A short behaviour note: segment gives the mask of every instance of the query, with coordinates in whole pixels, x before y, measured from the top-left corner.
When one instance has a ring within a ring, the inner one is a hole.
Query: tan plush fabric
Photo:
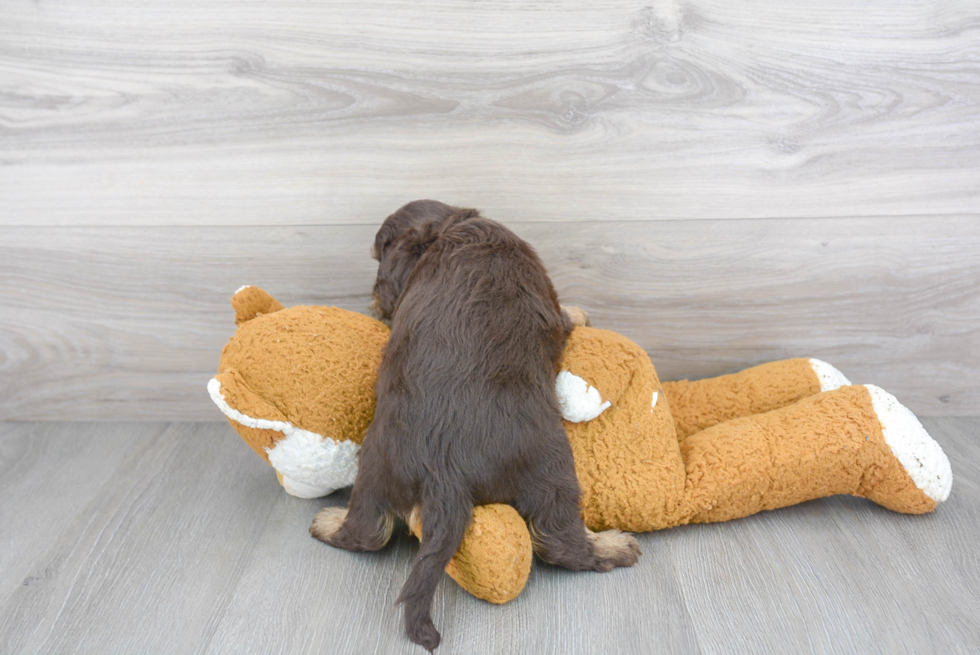
[[[576,464],[576,472],[583,490],[582,513],[588,527],[594,530],[616,528],[632,531],[647,531],[657,526],[664,526],[676,512],[684,487],[684,469],[669,406],[647,354],[637,345],[625,337],[610,331],[579,327],[570,335],[561,366],[599,390],[603,400],[613,404],[595,419],[580,423],[563,422],[570,439]],[[654,390],[660,394],[656,406],[651,405]]]
[[[225,401],[229,406],[250,417],[275,421],[288,421],[287,417],[274,406],[264,400],[251,390],[235,369],[228,367],[224,373],[220,373],[214,377],[221,383],[221,392]],[[283,437],[282,433],[276,430],[249,427],[229,418],[229,422],[247,444],[269,464],[269,460],[266,449],[271,448]]]
[[[373,416],[375,402],[373,383],[389,331],[385,325],[367,316],[332,307],[297,306],[267,314],[261,314],[242,323],[222,352],[218,378],[225,392],[233,394],[225,402],[249,417],[287,421],[300,428],[340,441],[347,440],[360,443]],[[237,294],[235,299],[257,288],[251,287]],[[236,384],[225,389],[225,381],[233,379]]]
[[[236,313],[235,324],[239,325],[260,315],[272,313],[284,309],[283,305],[262,289],[252,286],[244,286],[232,297],[232,306]]]
[[[763,364],[733,374],[693,382],[686,380],[663,383],[663,388],[669,399],[678,438],[682,440],[688,436],[706,428],[731,419],[762,413],[791,404],[801,399],[820,392],[820,382],[807,358],[797,358]]]
[[[494,504],[476,507],[462,543],[446,570],[452,578],[472,595],[496,604],[503,604],[517,597],[523,589],[529,576],[532,560],[532,544],[526,525],[520,515],[510,505]],[[410,527],[414,535],[422,540],[422,528],[420,520],[413,520]]]
[[[572,331],[561,366],[593,386],[611,406],[590,422],[565,423],[583,492],[582,513],[589,528],[649,531],[691,522],[723,521],[832,494],[848,493],[863,496],[896,511],[914,513],[930,512],[937,504],[917,488],[886,444],[866,387],[852,386],[818,394],[819,382],[806,359],[770,363],[729,376],[694,382],[660,383],[646,352],[626,338],[610,331],[581,327]],[[219,377],[227,404],[250,417],[289,422],[313,432],[360,443],[374,410],[373,383],[389,329],[373,319],[334,308],[298,307],[286,309],[258,288],[246,288],[234,300],[239,329],[222,353]],[[521,592],[530,570],[531,542],[525,523],[508,505],[475,508],[473,522],[447,572],[469,592],[494,603],[506,602]],[[232,422],[243,438],[264,458],[264,448],[280,437],[274,430],[252,429]]]
[[[885,443],[866,388],[856,385],[821,394],[817,377],[806,359],[772,363],[736,374],[679,385],[660,385],[652,364],[643,349],[619,334],[603,330],[576,328],[570,338],[561,367],[583,378],[613,405],[593,421],[565,424],[575,454],[577,473],[583,489],[583,516],[589,528],[651,531],[691,522],[722,521],[815,498],[844,493],[861,495],[897,511],[916,513],[933,510],[935,502],[918,489]],[[678,442],[673,415],[675,400],[686,407],[685,424],[714,423]],[[659,392],[658,404],[650,408],[653,391]],[[754,407],[772,410],[753,414]]]
[[[851,494],[869,498],[893,510],[908,513],[923,513],[935,509],[936,503],[917,488],[885,442],[867,390],[862,386],[849,386],[806,398],[794,404],[763,414],[735,419],[695,434],[682,442],[681,451],[686,464],[687,482],[682,510],[676,518],[678,523],[724,521],[836,494]]]

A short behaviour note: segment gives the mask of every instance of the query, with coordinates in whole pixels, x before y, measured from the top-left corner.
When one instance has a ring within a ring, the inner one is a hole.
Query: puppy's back
[[[416,563],[398,599],[405,604],[406,628],[412,639],[431,649],[440,642],[428,610],[444,568],[461,541],[475,504],[516,503],[525,494],[528,482],[544,469],[571,490],[570,508],[574,517],[578,492],[571,452],[562,427],[554,387],[556,370],[567,333],[556,294],[537,255],[530,246],[500,224],[465,211],[444,220],[419,256],[399,297],[392,321],[392,331],[379,372],[377,405],[370,438],[383,438],[390,501],[404,514],[420,505],[424,539]],[[558,485],[542,480],[552,497]]]
[[[392,351],[404,346],[413,370],[420,375],[455,378],[471,375],[503,385],[514,384],[524,387],[534,383],[550,387],[564,342],[565,329],[556,295],[542,263],[533,249],[503,225],[478,215],[458,220],[450,219],[419,261],[403,293],[392,327]]]

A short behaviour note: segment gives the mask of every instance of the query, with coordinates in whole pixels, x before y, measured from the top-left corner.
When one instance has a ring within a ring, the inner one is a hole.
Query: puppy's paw
[[[331,540],[336,534],[342,526],[347,515],[348,509],[343,507],[329,507],[321,510],[315,516],[310,528],[310,532],[312,536],[326,543],[331,543]]]
[[[561,309],[568,317],[574,326],[578,327],[585,326],[591,326],[592,324],[591,320],[587,312],[578,306],[562,306]]]
[[[616,530],[608,530],[601,532],[588,532],[588,538],[591,543],[596,564],[596,570],[605,572],[615,567],[623,567],[632,566],[636,563],[641,552],[639,545],[633,535]]]

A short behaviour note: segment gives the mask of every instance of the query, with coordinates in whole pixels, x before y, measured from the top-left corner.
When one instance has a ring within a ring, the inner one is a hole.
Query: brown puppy
[[[563,428],[554,386],[558,365],[572,322],[560,309],[556,293],[535,251],[508,229],[470,209],[460,209],[433,201],[416,201],[389,216],[377,234],[373,253],[381,261],[374,293],[379,317],[391,320],[392,331],[379,370],[376,411],[360,452],[359,468],[348,509],[330,508],[319,512],[310,530],[314,536],[332,545],[352,550],[378,550],[389,540],[395,515],[405,518],[419,506],[424,534],[418,557],[397,601],[404,604],[407,636],[431,651],[441,638],[430,617],[431,602],[446,565],[457,550],[476,504],[507,503],[515,507],[529,524],[537,554],[547,562],[572,569],[604,571],[636,563],[640,548],[630,535],[612,531],[596,534],[587,530],[579,514],[580,494],[570,444]]]

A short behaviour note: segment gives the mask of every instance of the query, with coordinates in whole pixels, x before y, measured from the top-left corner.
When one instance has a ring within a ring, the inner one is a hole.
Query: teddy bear
[[[696,381],[661,382],[645,350],[616,332],[582,326],[570,332],[555,384],[582,491],[581,512],[589,529],[645,532],[687,524],[726,521],[835,494],[853,494],[900,513],[928,513],[949,496],[952,480],[949,460],[911,412],[889,393],[873,385],[853,385],[834,367],[817,359],[801,358],[766,363],[732,374]],[[374,412],[374,381],[388,335],[388,326],[367,316],[333,307],[298,306],[287,309],[257,286],[239,288],[232,300],[238,330],[222,351],[218,374],[207,383],[210,396],[245,442],[274,469],[286,493],[303,498],[320,497],[352,484],[357,470],[357,452]],[[533,546],[524,520],[508,505],[477,506],[464,539],[446,572],[470,593],[496,604],[518,596],[529,576]],[[408,529],[424,539],[423,526],[411,516]]]

